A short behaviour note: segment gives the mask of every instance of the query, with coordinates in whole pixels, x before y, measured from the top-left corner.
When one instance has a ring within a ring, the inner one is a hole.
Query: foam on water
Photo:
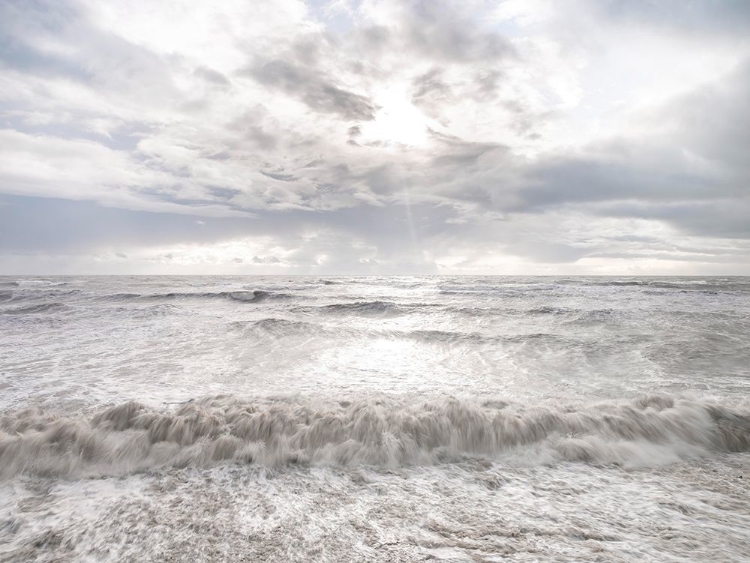
[[[362,278],[53,278],[0,278],[0,561],[260,560],[265,561],[502,561],[741,561],[749,551],[750,400],[750,280],[743,278],[494,278],[490,277]]]

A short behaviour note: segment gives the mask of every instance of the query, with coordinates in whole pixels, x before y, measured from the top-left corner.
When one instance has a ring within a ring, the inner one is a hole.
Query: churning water
[[[0,561],[750,561],[750,278],[554,278],[450,277],[399,278],[237,277],[0,277]]]

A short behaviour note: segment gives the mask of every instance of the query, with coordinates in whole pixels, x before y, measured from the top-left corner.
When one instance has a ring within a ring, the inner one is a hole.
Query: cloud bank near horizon
[[[750,4],[731,0],[650,2],[645,0],[362,1],[230,0],[211,6],[186,1],[7,0],[0,9],[0,273],[341,273],[364,274],[460,273],[505,274],[750,274]]]

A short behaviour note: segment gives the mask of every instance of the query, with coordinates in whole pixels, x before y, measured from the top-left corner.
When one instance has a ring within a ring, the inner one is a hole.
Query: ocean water
[[[750,561],[750,278],[339,277],[0,277],[0,561],[467,561]]]

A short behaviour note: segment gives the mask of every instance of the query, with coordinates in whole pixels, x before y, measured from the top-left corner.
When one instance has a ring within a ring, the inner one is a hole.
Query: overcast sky
[[[149,0],[1,0],[0,5],[0,273],[487,274],[750,274],[750,2],[743,0],[565,0],[445,1]]]

